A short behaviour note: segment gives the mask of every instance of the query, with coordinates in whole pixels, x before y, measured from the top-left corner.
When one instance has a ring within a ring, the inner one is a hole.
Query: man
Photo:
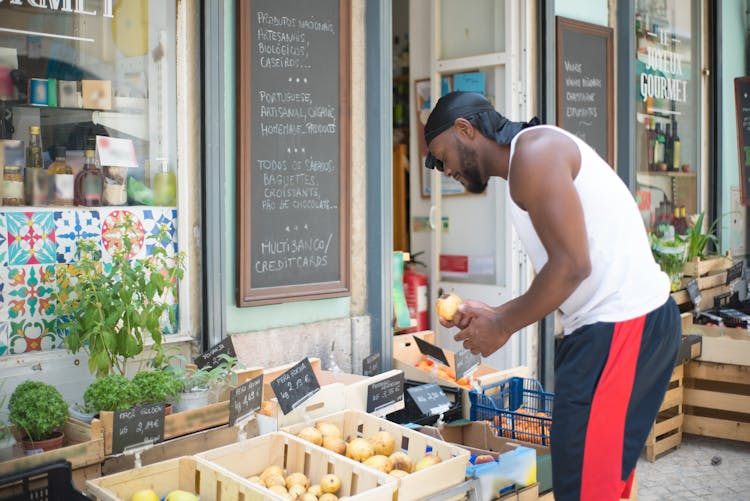
[[[678,309],[669,295],[669,280],[653,259],[644,225],[632,195],[610,166],[581,140],[558,127],[508,121],[482,95],[454,91],[439,99],[424,128],[429,152],[425,165],[461,182],[469,192],[482,193],[491,177],[505,178],[513,222],[537,274],[526,293],[494,308],[476,301],[465,301],[451,321],[441,320],[442,325],[461,329],[454,337],[473,353],[487,356],[502,347],[514,333],[559,309],[565,335],[556,352],[556,380],[551,439],[555,500],[616,500],[629,491],[636,462],[665,394],[680,344],[680,322]]]

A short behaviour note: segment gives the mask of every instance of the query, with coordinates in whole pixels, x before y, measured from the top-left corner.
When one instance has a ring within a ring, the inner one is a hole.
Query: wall
[[[608,0],[555,0],[554,5],[555,11],[555,15],[601,25],[607,26],[609,13]]]
[[[724,123],[721,150],[721,167],[723,180],[721,194],[723,213],[735,212],[721,221],[722,231],[721,252],[732,250],[733,254],[737,254],[738,246],[744,247],[747,254],[746,244],[747,232],[746,223],[746,208],[732,204],[732,187],[739,188],[739,163],[737,147],[737,137],[734,90],[734,78],[746,75],[745,60],[745,18],[746,0],[725,0],[722,4],[721,35],[723,39],[721,51],[722,65],[721,83],[723,98],[721,103]]]
[[[224,0],[225,20],[225,124],[226,192],[225,213],[227,241],[226,268],[227,330],[234,338],[240,358],[253,365],[276,365],[292,361],[308,355],[322,357],[325,362],[334,340],[336,361],[342,369],[360,366],[357,362],[369,348],[369,320],[366,316],[365,274],[366,252],[365,199],[365,134],[361,129],[364,122],[364,0],[352,0],[352,125],[355,129],[352,134],[351,193],[351,235],[350,296],[338,298],[288,302],[274,305],[240,308],[235,305],[236,220],[235,211],[236,141],[231,131],[235,131],[235,41],[236,35],[234,10],[237,3],[233,0]]]

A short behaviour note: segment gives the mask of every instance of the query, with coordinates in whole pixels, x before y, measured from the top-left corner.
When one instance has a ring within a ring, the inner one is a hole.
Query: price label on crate
[[[481,361],[481,357],[477,355],[473,355],[469,350],[461,349],[455,353],[455,368],[456,378],[459,379],[470,376],[479,366]]]
[[[263,376],[262,374],[245,382],[230,391],[229,416],[229,426],[233,426],[236,422],[241,420],[251,413],[255,412],[261,408],[262,398],[262,389]]]
[[[701,291],[699,287],[696,279],[692,279],[687,283],[686,287],[689,297],[695,308],[698,308],[702,297]]]
[[[380,352],[375,352],[370,355],[363,360],[363,375],[368,377],[376,375],[380,372],[380,366],[381,356]]]
[[[303,403],[320,389],[319,383],[310,363],[307,357],[290,369],[282,374],[271,382],[271,386],[278,400],[283,413],[287,414]]]
[[[408,388],[407,391],[419,408],[422,413],[427,416],[434,416],[445,412],[450,409],[451,403],[440,387],[434,383],[429,383]]]
[[[227,337],[197,357],[194,361],[198,368],[207,367],[216,368],[223,360],[221,356],[223,354],[235,358],[236,354],[234,348],[231,337]]]
[[[744,260],[741,260],[730,267],[727,272],[726,281],[726,285],[731,285],[734,281],[742,278],[744,270]]]
[[[165,421],[165,403],[152,404],[135,406],[127,410],[114,412],[113,419],[112,452],[116,454],[123,452],[127,447],[148,442],[156,443],[163,440]]]
[[[403,371],[381,381],[377,381],[369,385],[367,391],[367,412],[370,413],[376,412],[403,400],[404,396],[404,376]]]
[[[446,358],[443,349],[435,345],[421,339],[417,335],[412,338],[416,341],[418,348],[422,354],[424,354],[435,362],[448,366],[449,364]]]

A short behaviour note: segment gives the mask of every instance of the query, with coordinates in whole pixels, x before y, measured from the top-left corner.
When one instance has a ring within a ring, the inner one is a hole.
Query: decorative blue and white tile
[[[146,255],[151,255],[154,247],[158,245],[166,250],[168,256],[172,256],[176,254],[177,250],[177,218],[177,213],[176,209],[167,207],[157,207],[143,210],[143,223],[146,234]]]
[[[24,319],[17,321],[11,321],[11,329],[9,341],[9,348],[10,354],[20,354],[35,351],[51,350],[58,347],[58,339],[55,333],[56,325],[56,320],[50,320],[39,318],[32,319]]]
[[[8,288],[9,290],[8,274],[9,268],[6,266],[0,266],[0,322],[5,322],[9,320],[7,298]]]
[[[41,211],[37,212],[6,212],[8,247],[8,265],[43,264],[52,264],[56,262],[56,250],[54,214],[50,211]]]
[[[55,211],[54,215],[56,231],[56,263],[67,263],[76,262],[77,242],[83,239],[94,239],[101,244],[101,223],[99,211],[91,210],[81,210],[69,209],[71,210]]]
[[[6,321],[0,321],[0,356],[5,355],[9,353],[10,335],[10,323]]]
[[[141,217],[140,211],[124,209],[118,209],[102,215],[101,237],[102,241],[103,252],[102,261],[111,261],[111,257],[121,246],[126,232],[132,244],[132,249],[128,256],[131,259],[143,257],[146,255],[145,250],[145,233]]]
[[[55,314],[54,292],[55,288],[55,269],[53,265],[34,266],[10,267],[8,271],[8,289],[5,295],[8,308],[8,316],[12,320],[49,317]]]
[[[7,259],[8,243],[7,232],[6,219],[5,212],[0,212],[0,266],[7,266]]]

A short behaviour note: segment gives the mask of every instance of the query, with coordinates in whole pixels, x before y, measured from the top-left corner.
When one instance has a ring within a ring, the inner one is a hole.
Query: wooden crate
[[[696,361],[688,363],[686,371],[684,402],[685,407],[684,432],[694,434],[750,442],[750,366]]]
[[[435,383],[439,385],[462,390],[462,410],[463,418],[470,419],[470,400],[468,394],[468,389],[459,385],[453,380],[442,378],[436,374],[419,369],[415,366],[424,358],[413,338],[418,337],[430,343],[435,343],[433,331],[424,331],[417,333],[394,336],[393,355],[394,368],[404,371],[405,379],[425,383]],[[523,366],[506,370],[500,370],[482,363],[472,375],[477,384],[484,386],[513,377],[529,377],[530,373],[527,367]],[[451,367],[455,367],[454,362],[454,352],[444,349],[445,356]]]
[[[680,446],[682,441],[683,409],[683,398],[684,388],[683,383],[684,367],[681,363],[673,371],[668,388],[653,426],[648,435],[645,446],[647,459],[651,462],[664,453]]]
[[[398,501],[409,501],[420,499],[462,482],[465,478],[466,466],[470,456],[467,450],[402,426],[360,411],[348,410],[326,416],[324,420],[334,424],[340,428],[344,437],[357,436],[367,438],[382,430],[389,432],[414,463],[424,456],[428,447],[441,458],[442,462],[399,479]],[[308,424],[304,422],[283,429],[294,436]]]
[[[104,444],[101,421],[95,419],[89,424],[70,418],[66,422],[63,429],[65,435],[63,446],[58,449],[28,456],[24,455],[20,441],[14,450],[14,458],[0,463],[0,475],[21,471],[60,459],[65,459],[69,461],[73,469],[73,478],[75,486],[80,490],[84,487],[86,478],[94,478],[100,475],[101,463],[104,457]],[[0,491],[0,498],[4,493]]]
[[[171,459],[195,454],[234,443],[238,441],[238,428],[225,425],[219,427],[179,437],[155,444],[141,453],[141,462],[144,466]],[[107,475],[133,469],[135,462],[133,455],[118,455],[105,457],[101,467],[102,475]],[[250,420],[245,427],[246,436],[251,438],[259,435],[258,424],[256,420]]]
[[[728,252],[726,256],[715,256],[702,259],[696,258],[684,265],[683,272],[683,276],[688,277],[701,277],[709,274],[713,274],[728,270],[732,266],[733,262],[731,256]]]
[[[276,465],[282,467],[287,473],[302,472],[309,478],[311,483],[318,484],[324,475],[330,473],[336,474],[341,480],[341,488],[337,495],[355,501],[391,501],[397,486],[397,478],[367,467],[357,462],[282,432],[276,432],[198,454],[197,458],[204,460],[220,471],[229,472],[242,482],[251,485],[247,478],[261,474],[267,466]],[[268,491],[269,498],[277,499],[275,495]]]
[[[269,499],[277,500],[282,498],[268,496],[256,486],[246,482],[241,482],[234,476],[218,469],[207,463],[193,457],[182,457],[127,471],[87,481],[86,492],[92,498],[101,501],[129,501],[137,490],[153,489],[160,499],[173,490],[180,489],[199,494],[201,501],[237,500],[254,501]]]

